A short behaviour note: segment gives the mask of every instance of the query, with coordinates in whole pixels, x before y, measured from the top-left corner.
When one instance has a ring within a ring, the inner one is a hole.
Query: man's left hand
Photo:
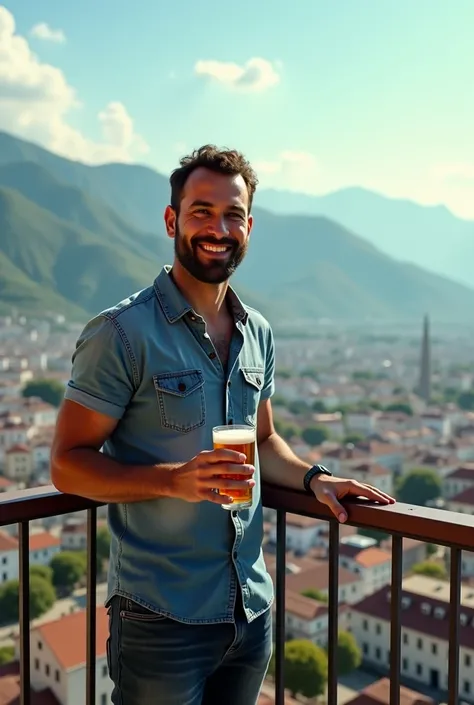
[[[341,523],[347,521],[347,512],[339,501],[347,497],[361,497],[378,503],[384,505],[392,504],[396,501],[393,497],[370,485],[364,484],[354,480],[338,478],[324,475],[317,475],[311,482],[310,486],[317,500],[327,505]]]

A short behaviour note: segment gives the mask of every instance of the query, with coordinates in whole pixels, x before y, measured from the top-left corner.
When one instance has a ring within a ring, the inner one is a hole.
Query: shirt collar
[[[166,317],[169,323],[173,323],[179,320],[186,314],[193,311],[192,307],[187,301],[176,285],[171,275],[171,265],[165,265],[154,281],[154,287],[155,293]],[[229,286],[227,293],[228,300],[235,322],[241,322],[245,325],[248,319],[248,313],[234,290]]]

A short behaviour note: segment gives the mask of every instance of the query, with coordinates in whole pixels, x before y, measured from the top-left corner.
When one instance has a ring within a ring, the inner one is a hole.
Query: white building
[[[5,532],[0,530],[0,584],[11,580],[18,579],[19,575],[19,550],[18,539]],[[49,565],[52,559],[60,550],[60,540],[48,532],[41,531],[36,533],[32,532],[29,538],[29,553],[30,565]]]
[[[391,577],[391,553],[373,544],[373,540],[362,536],[356,535],[342,540],[339,547],[339,555],[340,565],[360,577],[364,587],[364,595],[370,595],[382,587],[390,583]]]
[[[84,705],[86,681],[86,611],[82,610],[50,622],[44,623],[31,629],[31,685],[36,690],[50,689],[61,705]],[[106,608],[97,607],[96,646],[96,705],[109,705],[113,686],[108,674],[106,651],[106,642],[108,635],[108,620]]]
[[[449,583],[422,576],[413,576],[403,581],[401,618],[402,624],[402,676],[434,689],[443,691],[447,689],[449,633]],[[390,589],[385,587],[352,606],[351,629],[362,650],[365,664],[384,671],[389,669],[390,631]],[[459,667],[460,675],[460,696],[462,700],[474,701],[474,590],[463,586],[459,635],[460,657]]]

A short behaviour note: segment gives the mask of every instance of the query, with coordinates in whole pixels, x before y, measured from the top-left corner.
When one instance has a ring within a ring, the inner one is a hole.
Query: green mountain
[[[163,264],[172,260],[172,243],[164,234],[162,214],[169,197],[168,181],[165,177],[145,167],[116,164],[93,167],[70,161],[4,133],[0,133],[0,311],[14,304],[26,311],[58,311],[74,318],[84,318],[150,284]],[[326,217],[277,214],[255,207],[254,224],[248,256],[234,279],[237,289],[246,302],[262,310],[277,327],[292,324],[312,325],[322,316],[346,320],[419,318],[426,312],[440,319],[461,321],[470,319],[474,301],[474,290],[414,266],[394,260],[361,237]]]

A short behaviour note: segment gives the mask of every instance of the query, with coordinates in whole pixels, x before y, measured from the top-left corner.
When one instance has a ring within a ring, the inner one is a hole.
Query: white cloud
[[[124,105],[118,102],[111,102],[97,115],[98,123],[102,131],[102,139],[96,142],[86,137],[68,121],[72,112],[81,107],[74,88],[69,84],[63,72],[58,68],[43,62],[33,53],[26,39],[16,33],[14,17],[5,7],[0,5],[0,128],[40,143],[49,149],[70,158],[89,163],[98,163],[106,161],[134,161],[138,155],[148,152],[148,146],[140,135],[135,133],[133,122]]]
[[[57,43],[63,43],[66,41],[66,37],[62,29],[52,29],[46,22],[42,22],[35,25],[31,30],[30,34],[35,37],[42,40]]]
[[[227,87],[245,92],[261,92],[279,83],[280,77],[274,65],[266,59],[255,57],[248,60],[243,66],[230,62],[223,62],[212,60],[198,60],[194,68],[196,75],[202,77],[209,78]]]
[[[255,161],[254,166],[262,186],[267,187],[280,188],[309,193],[318,191],[320,172],[318,164],[314,156],[308,152],[289,150],[283,150],[275,159],[269,160]]]

